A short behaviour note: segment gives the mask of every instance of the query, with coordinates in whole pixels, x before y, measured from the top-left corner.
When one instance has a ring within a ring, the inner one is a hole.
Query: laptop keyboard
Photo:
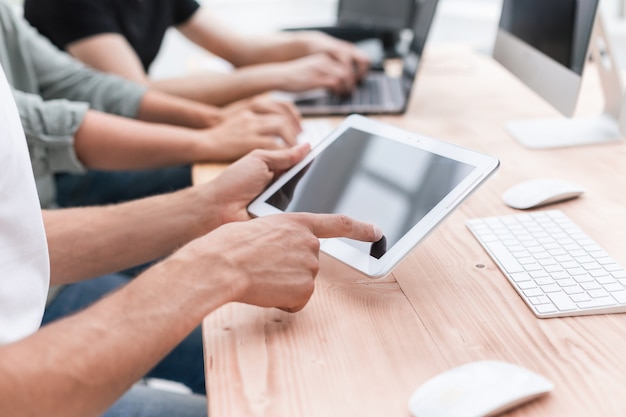
[[[512,285],[536,316],[540,318],[626,312],[626,270],[611,257],[559,209],[522,214],[469,220],[466,225],[502,271]]]
[[[371,77],[364,80],[356,87],[352,94],[343,96],[336,95],[330,96],[330,104],[335,105],[365,105],[378,104],[382,102],[381,98],[384,93],[380,91],[388,86],[384,79]]]
[[[354,91],[349,95],[341,95],[329,94],[323,97],[316,97],[301,99],[295,101],[300,104],[306,104],[338,106],[349,108],[353,106],[357,112],[359,108],[371,106],[372,107],[383,108],[396,106],[404,100],[400,79],[391,78],[383,74],[372,73],[357,85]]]
[[[325,91],[312,90],[317,94],[296,95],[294,101],[304,114],[332,114],[337,111],[343,114],[356,113],[400,111],[406,102],[407,95],[402,84],[402,79],[389,76],[382,72],[370,72],[366,78],[361,81],[350,95],[338,95]]]

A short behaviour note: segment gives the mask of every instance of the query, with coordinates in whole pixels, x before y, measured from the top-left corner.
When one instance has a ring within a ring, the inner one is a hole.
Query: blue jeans
[[[206,417],[208,413],[206,396],[181,394],[154,389],[139,385],[135,385],[110,408],[102,417]]]
[[[182,383],[188,387],[196,394],[206,395],[204,367],[202,334],[201,327],[199,326],[188,336],[148,373],[146,377],[158,378]],[[133,278],[120,274],[112,274],[66,286],[61,291],[45,309],[42,325],[45,325],[53,321],[77,312],[129,282]]]
[[[55,178],[56,186],[56,198],[58,207],[74,207],[113,204],[175,191],[188,187],[192,185],[191,167],[187,165],[176,167],[148,170],[126,171],[108,171],[90,170],[83,174],[57,174]],[[133,267],[123,272],[127,275],[135,276],[144,270],[150,263]]]
[[[61,207],[69,207],[112,204],[165,193],[175,191],[190,186],[192,182],[190,166],[182,166],[158,169],[131,171],[106,171],[90,170],[83,174],[56,174],[56,182],[57,204]]]

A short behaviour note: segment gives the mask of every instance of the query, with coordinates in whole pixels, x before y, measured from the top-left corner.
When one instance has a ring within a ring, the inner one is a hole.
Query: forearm
[[[37,416],[60,417],[98,417],[134,383],[149,371],[157,362],[199,324],[204,316],[229,301],[230,289],[218,286],[207,271],[203,287],[193,288],[181,278],[190,271],[188,267],[178,262],[167,261],[150,269],[125,287],[79,314],[46,326],[34,335],[14,344],[0,347],[0,415],[16,417]]]
[[[150,87],[166,93],[217,106],[223,106],[247,98],[273,90],[280,89],[283,82],[275,70],[275,65],[268,64],[242,68],[228,74],[204,73],[175,78],[156,80],[150,80]]]
[[[171,91],[175,95],[169,94],[170,90],[166,89],[157,88],[146,93],[143,98],[140,104],[137,119],[144,121],[163,123],[192,128],[204,128],[214,126],[223,120],[222,111],[214,106],[187,99],[192,97],[187,97],[175,94],[175,90]],[[193,85],[189,85],[188,88],[193,90]]]
[[[95,169],[122,170],[133,169],[146,169],[191,163],[203,160],[208,156],[204,150],[205,141],[202,131],[198,130],[156,123],[149,123],[93,111],[88,111],[74,137],[76,155],[85,166]]]
[[[73,282],[121,270],[167,255],[190,240],[219,226],[223,221],[213,196],[213,184],[209,183],[200,187],[194,187],[172,194],[153,197],[122,204],[103,207],[91,207],[44,211],[44,221],[50,254],[51,278],[52,285]]]
[[[240,42],[243,46],[238,50],[236,55],[232,57],[233,61],[230,61],[237,67],[273,62],[281,62],[293,60],[310,54],[309,45],[305,37],[300,33],[275,33],[253,38],[246,38],[244,42]]]

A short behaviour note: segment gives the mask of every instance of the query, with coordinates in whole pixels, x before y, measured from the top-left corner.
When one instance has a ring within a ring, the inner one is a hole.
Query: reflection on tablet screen
[[[299,173],[275,193],[267,199],[267,203],[285,212],[306,212],[344,214],[356,219],[375,224],[381,228],[386,238],[386,251],[399,240],[464,179],[473,171],[473,166],[438,155],[398,142],[355,129],[350,127]],[[372,244],[348,239],[341,240],[367,254],[372,250]],[[382,254],[377,247],[378,253],[378,259]]]

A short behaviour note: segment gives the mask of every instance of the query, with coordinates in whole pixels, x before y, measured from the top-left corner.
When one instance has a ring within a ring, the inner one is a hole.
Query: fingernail
[[[383,233],[381,229],[377,226],[372,226],[374,227],[374,231],[376,240],[380,240],[383,236]]]

